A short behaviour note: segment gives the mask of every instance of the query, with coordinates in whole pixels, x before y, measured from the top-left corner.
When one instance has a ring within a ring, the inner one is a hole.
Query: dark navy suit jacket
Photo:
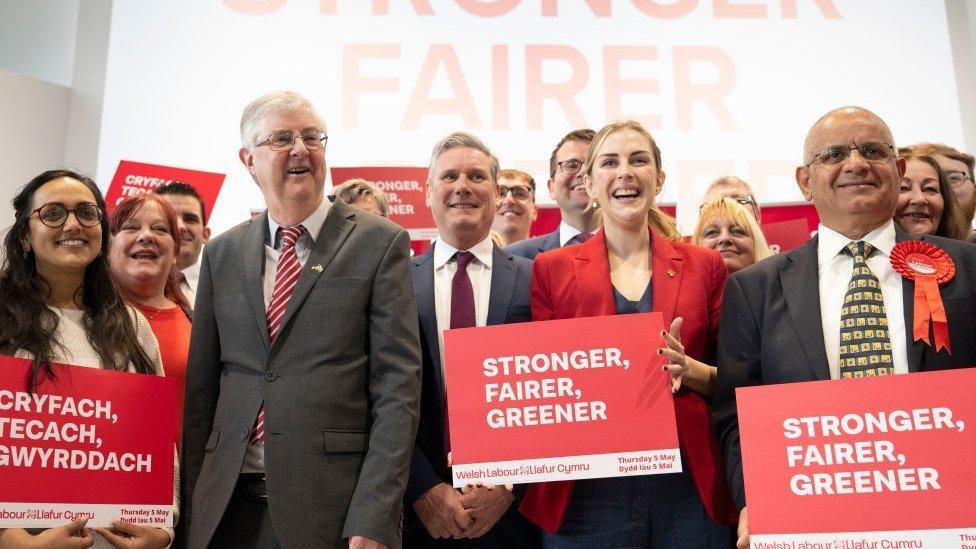
[[[560,247],[559,238],[559,230],[558,228],[553,232],[514,243],[503,249],[510,254],[532,260],[540,253],[558,248]]]
[[[536,527],[518,513],[516,502],[484,537],[473,540],[432,540],[411,505],[431,488],[441,482],[452,484],[450,469],[447,465],[444,433],[445,399],[435,307],[433,259],[435,243],[422,255],[413,259],[413,281],[419,316],[422,348],[422,381],[421,414],[406,493],[404,547],[475,547],[494,548],[517,547],[540,547],[541,535]],[[493,251],[491,281],[487,325],[494,325],[531,321],[530,293],[532,261],[509,254],[496,246]]]
[[[735,387],[831,379],[823,337],[819,295],[817,241],[815,237],[805,245],[790,252],[774,256],[731,275],[726,284],[720,327],[717,385],[713,403],[713,414],[733,496],[740,508],[746,504],[743,484],[735,392]],[[957,267],[955,278],[939,287],[947,314],[952,355],[943,350],[937,354],[933,348],[913,338],[914,282],[905,280],[902,285],[909,368],[910,372],[966,367],[976,364],[976,333],[971,326],[976,314],[976,246],[965,242],[927,235],[919,237],[904,232],[896,226],[896,242],[914,238],[936,245],[947,252]]]

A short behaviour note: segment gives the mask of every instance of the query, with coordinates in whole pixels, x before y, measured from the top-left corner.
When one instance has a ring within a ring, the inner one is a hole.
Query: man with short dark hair
[[[592,129],[579,129],[566,134],[559,142],[550,156],[550,177],[548,181],[549,192],[559,207],[562,217],[559,227],[553,232],[525,240],[506,247],[507,252],[533,260],[538,253],[570,244],[579,243],[586,240],[599,226],[599,214],[584,187],[581,169],[585,160],[595,133]]]
[[[535,201],[535,181],[529,174],[519,170],[511,169],[499,171],[498,180],[498,205],[492,228],[501,238],[504,246],[525,240],[529,237],[530,229],[533,221],[537,218],[538,210]]]
[[[770,258],[731,275],[726,284],[722,310],[713,414],[733,496],[741,510],[738,547],[748,547],[748,519],[744,489],[735,388],[743,386],[864,377],[963,367],[976,363],[976,333],[969,327],[976,314],[976,247],[964,242],[928,235],[909,235],[892,222],[906,161],[896,157],[894,139],[886,123],[867,109],[846,106],[827,113],[813,125],[805,140],[803,165],[796,169],[795,178],[805,198],[814,203],[821,220],[817,236],[804,246]],[[956,266],[955,278],[939,287],[946,309],[952,353],[940,352],[913,337],[914,281],[902,278],[890,264],[890,254],[897,243],[912,239],[932,244],[946,251]]]
[[[423,361],[421,413],[406,494],[404,544],[413,548],[483,548],[487,549],[532,548],[541,546],[540,531],[518,512],[512,486],[477,486],[463,492],[453,488],[448,456],[447,405],[443,344],[443,331],[449,329],[531,321],[530,302],[531,261],[511,255],[493,245],[490,232],[496,209],[498,161],[478,137],[458,131],[441,140],[433,149],[427,183],[427,204],[431,208],[439,236],[423,255],[413,259],[413,284],[419,315]]]
[[[182,181],[171,181],[157,188],[155,192],[163,196],[176,212],[181,242],[180,253],[177,259],[177,267],[180,271],[180,286],[191,307],[194,303],[199,276],[199,259],[203,246],[210,239],[211,231],[207,225],[208,219],[205,204],[199,192],[190,184]]]

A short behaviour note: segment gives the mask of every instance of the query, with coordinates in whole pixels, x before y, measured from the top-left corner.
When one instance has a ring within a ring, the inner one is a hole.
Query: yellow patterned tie
[[[841,313],[839,367],[841,378],[853,378],[894,374],[891,345],[888,330],[888,323],[880,283],[865,261],[874,250],[872,246],[862,241],[848,243],[846,250],[853,258],[853,270]]]

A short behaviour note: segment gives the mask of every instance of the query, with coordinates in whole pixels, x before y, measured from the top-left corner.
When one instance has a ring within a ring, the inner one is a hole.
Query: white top
[[[83,310],[52,308],[50,309],[58,315],[59,321],[54,334],[55,340],[62,344],[53,346],[50,358],[52,362],[100,369],[100,358],[89,342],[83,321]],[[163,367],[157,340],[148,322],[140,312],[133,307],[125,305],[135,324],[137,339],[142,346],[159,375],[163,375]],[[32,359],[33,355],[23,350],[17,350],[15,357]],[[130,363],[128,371],[134,372],[134,366]]]
[[[853,258],[843,250],[852,240],[821,224],[818,228],[818,265],[820,306],[824,341],[831,379],[839,379],[840,314],[853,268]],[[902,289],[902,277],[891,267],[890,254],[896,243],[894,222],[890,221],[884,225],[870,232],[861,239],[874,247],[876,251],[866,260],[869,267],[880,282],[891,341],[893,365],[896,373],[908,373],[908,343],[905,337],[904,307]]]
[[[62,345],[55,345],[52,349],[50,360],[54,362],[92,368],[100,368],[100,360],[97,353],[88,340],[83,321],[84,311],[75,309],[52,308],[50,309],[58,315],[59,321],[54,334],[55,338]],[[146,318],[135,307],[125,306],[133,319],[136,329],[137,340],[144,350],[160,376],[164,375],[158,342]],[[174,443],[174,478],[173,493],[174,501],[173,508],[174,516],[178,519],[179,497],[179,483],[178,460]],[[107,540],[97,533],[92,533],[94,543],[92,547],[97,548],[109,549],[113,547]],[[19,358],[32,359],[34,355],[19,349],[14,355]],[[167,528],[171,541],[174,537],[173,529]],[[134,368],[131,362],[127,371],[134,372]],[[42,530],[31,529],[30,532],[36,533]]]
[[[558,229],[559,231],[559,240],[560,246],[566,246],[571,239],[582,232],[578,229],[570,225],[564,221],[561,221]]]
[[[197,262],[181,271],[184,277],[180,284],[180,288],[187,299],[190,306],[192,308],[195,302],[195,297],[199,279],[200,269],[200,261],[198,260]]]
[[[283,227],[271,217],[270,211],[268,216],[269,242],[265,243],[265,259],[262,283],[264,302],[266,310],[270,304],[274,287],[276,269],[281,253],[280,248],[281,244],[277,234],[278,227]],[[331,206],[331,202],[324,198],[318,208],[298,224],[305,227],[306,231],[296,242],[295,251],[300,264],[304,267],[309,257],[316,238],[322,228]],[[264,473],[264,442],[255,444],[248,444],[241,472],[246,473]]]
[[[452,259],[459,250],[439,238],[435,243],[433,260],[435,309],[439,341],[442,376],[446,384],[446,373],[444,357],[443,332],[451,327],[451,304],[453,276],[457,271],[457,263]],[[486,326],[490,296],[493,244],[490,235],[468,250],[474,255],[474,259],[468,264],[467,272],[471,281],[474,298],[476,326]]]

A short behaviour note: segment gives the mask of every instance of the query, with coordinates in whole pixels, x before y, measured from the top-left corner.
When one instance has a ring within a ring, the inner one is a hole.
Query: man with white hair
[[[202,260],[187,370],[182,479],[185,529],[189,548],[222,547],[352,547],[361,548],[400,547],[402,501],[419,410],[420,354],[415,304],[410,285],[408,233],[385,219],[324,198],[326,126],[307,99],[292,92],[271,92],[249,103],[242,116],[240,159],[264,195],[268,211],[209,241]]]

